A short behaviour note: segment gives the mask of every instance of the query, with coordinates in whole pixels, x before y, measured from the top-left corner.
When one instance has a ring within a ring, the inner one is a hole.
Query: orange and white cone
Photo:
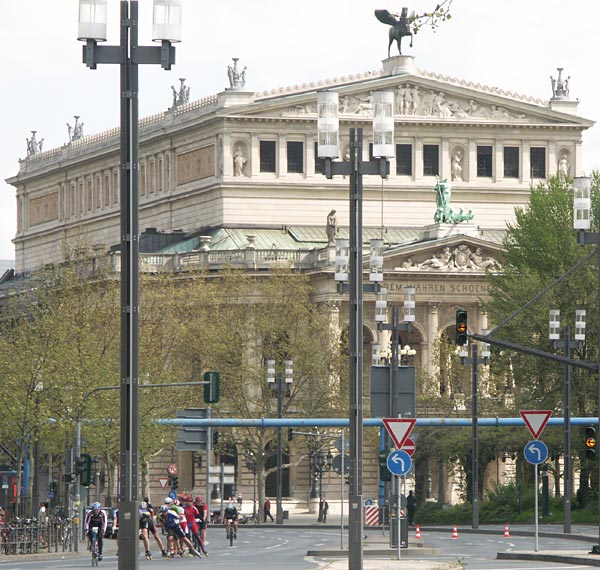
[[[455,524],[453,528],[452,534],[451,538],[454,539],[458,539],[458,532],[456,524]]]
[[[505,527],[503,537],[510,537],[509,526],[507,522],[505,525]]]
[[[418,524],[417,523],[415,530],[415,539],[420,539],[422,538],[420,528]]]

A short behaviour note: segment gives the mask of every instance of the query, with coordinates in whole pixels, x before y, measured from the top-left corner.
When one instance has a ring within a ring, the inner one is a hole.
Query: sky
[[[404,5],[417,12],[432,10],[436,0],[295,0],[222,0],[214,2],[183,0],[183,38],[177,46],[177,64],[168,72],[155,65],[140,66],[140,118],[164,111],[172,104],[171,85],[179,86],[179,78],[186,78],[191,101],[215,94],[228,87],[227,69],[232,57],[240,58],[238,66],[246,67],[246,89],[260,91],[381,69],[381,61],[387,57],[387,27],[374,17],[374,8],[399,12]],[[119,71],[116,65],[99,65],[97,70],[88,70],[81,61],[82,44],[77,41],[78,0],[0,0],[0,34],[4,48],[0,61],[1,93],[0,164],[0,259],[15,259],[12,240],[16,233],[16,210],[15,189],[3,181],[18,173],[18,159],[26,157],[26,140],[35,129],[38,140],[44,138],[43,151],[68,143],[67,122],[74,125],[73,115],[80,115],[85,136],[119,126]],[[453,0],[451,20],[441,23],[435,32],[425,27],[415,37],[412,49],[404,39],[402,52],[414,56],[416,68],[544,99],[552,97],[550,75],[557,77],[556,67],[564,67],[563,77],[569,76],[570,97],[580,100],[578,115],[600,122],[600,75],[594,65],[600,50],[597,24],[600,19],[600,0]],[[584,134],[584,170],[600,169],[600,126],[594,126]],[[139,45],[151,45],[152,0],[139,0]],[[108,44],[117,45],[119,40],[119,1],[108,0]]]

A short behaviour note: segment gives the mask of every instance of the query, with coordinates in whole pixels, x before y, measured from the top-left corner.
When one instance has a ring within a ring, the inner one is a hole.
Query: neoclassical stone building
[[[348,129],[362,126],[370,143],[373,90],[395,92],[395,156],[388,179],[366,175],[364,182],[364,237],[385,239],[385,281],[392,302],[401,303],[403,285],[416,287],[416,315],[414,339],[418,364],[433,375],[432,348],[436,338],[453,323],[456,306],[468,308],[471,328],[487,329],[487,320],[479,305],[487,294],[486,269],[500,268],[502,253],[501,241],[507,223],[514,220],[514,207],[527,206],[530,187],[557,173],[572,178],[581,168],[582,133],[594,123],[577,115],[577,106],[559,72],[547,101],[416,69],[411,55],[388,58],[377,71],[258,93],[246,89],[244,76],[230,77],[230,87],[215,95],[188,102],[183,86],[171,109],[140,121],[140,215],[142,263],[143,270],[187,271],[199,266],[233,262],[254,269],[285,263],[312,274],[315,302],[329,302],[333,323],[343,328],[347,313],[345,299],[337,294],[333,278],[335,250],[328,242],[326,222],[329,211],[336,210],[338,237],[348,235],[348,180],[343,177],[324,178],[322,161],[317,158],[316,91],[327,88],[339,92],[342,148],[348,148]],[[17,273],[27,273],[44,263],[60,261],[65,248],[84,241],[104,257],[119,244],[119,148],[118,128],[78,138],[59,148],[38,152],[34,144],[10,183],[15,187],[18,204],[18,229],[15,237]],[[444,225],[434,224],[436,177],[451,182],[453,211],[474,213],[471,221]],[[377,332],[372,297],[365,296],[365,343],[387,344],[386,333]],[[291,474],[301,495],[309,485],[301,471]]]

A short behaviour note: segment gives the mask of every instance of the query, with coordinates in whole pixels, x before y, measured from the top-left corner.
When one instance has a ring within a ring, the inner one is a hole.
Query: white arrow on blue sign
[[[394,450],[387,456],[387,467],[390,472],[395,475],[400,476],[404,475],[410,471],[412,464],[412,460],[410,456],[406,451],[400,450]]]
[[[548,449],[545,443],[538,440],[534,440],[527,443],[524,448],[524,455],[526,460],[530,463],[534,465],[538,465],[542,463],[547,460],[548,454]]]

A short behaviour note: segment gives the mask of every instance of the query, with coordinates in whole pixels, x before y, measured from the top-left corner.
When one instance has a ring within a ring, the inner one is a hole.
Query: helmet
[[[160,510],[162,512],[166,512],[168,510],[168,506],[166,504],[162,504],[164,505],[161,505]]]
[[[99,510],[101,508],[101,504],[98,502],[94,502],[92,505],[92,509],[95,510]]]
[[[202,501],[202,496],[198,495],[199,496],[196,496],[195,500],[199,502]]]
[[[164,503],[167,504],[171,504],[173,502],[172,498],[168,497],[167,496],[164,500]]]
[[[147,507],[147,502],[143,501],[141,502],[140,503],[140,508],[142,509],[146,509]]]

